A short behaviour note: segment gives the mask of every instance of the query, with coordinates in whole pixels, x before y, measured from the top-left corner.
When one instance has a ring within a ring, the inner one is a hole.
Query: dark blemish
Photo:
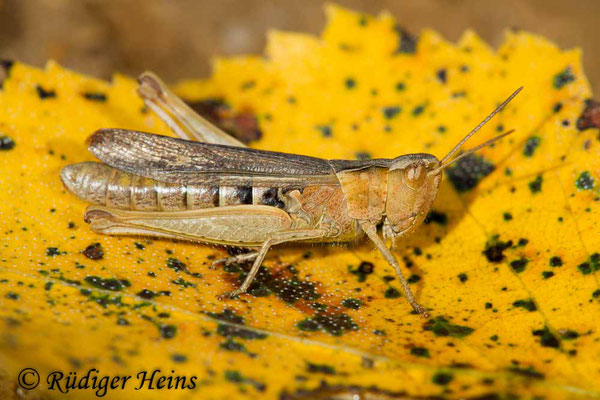
[[[581,264],[577,267],[582,274],[587,275],[599,270],[600,268],[600,254],[598,253],[594,253],[589,257],[587,261]]]
[[[155,278],[157,275],[153,272],[151,271],[147,273],[147,276],[149,276],[153,278]]]
[[[19,300],[20,297],[19,294],[18,294],[14,292],[8,292],[5,296],[5,298],[12,300],[16,300],[15,301]]]
[[[568,127],[570,123],[569,120],[566,119],[561,122],[562,126],[567,127]]]
[[[171,292],[169,291],[164,290],[159,292],[154,292],[150,290],[146,289],[144,289],[136,294],[136,295],[145,299],[153,299],[154,297],[163,296],[171,296]]]
[[[594,186],[594,180],[593,178],[588,171],[583,171],[576,180],[575,185],[578,189],[583,190],[592,190]]]
[[[446,132],[447,130],[447,128],[445,126],[441,125],[437,127],[437,129],[438,133],[442,134]]]
[[[321,134],[324,137],[331,137],[332,135],[332,130],[331,126],[327,125],[320,125],[315,127]]]
[[[545,375],[543,373],[539,372],[532,367],[525,368],[521,368],[516,366],[512,366],[514,367],[509,368],[509,371],[514,373],[528,378],[539,379],[544,379]]]
[[[72,229],[76,228],[76,224],[73,222],[69,222],[67,227],[69,228],[67,229]]]
[[[513,307],[520,307],[525,309],[530,312],[533,312],[537,310],[537,307],[533,299],[520,299],[522,300],[517,300],[512,303]]]
[[[188,357],[182,354],[176,353],[171,355],[171,360],[176,363],[184,363],[188,361]]]
[[[485,309],[491,309],[493,307],[492,303],[488,302],[486,302],[484,306],[485,306]]]
[[[414,54],[416,51],[417,42],[417,38],[397,24],[394,28],[395,32],[399,35],[399,45],[395,52],[396,54],[400,53],[409,54]]]
[[[585,108],[580,117],[578,118],[576,123],[577,129],[581,131],[592,128],[600,128],[600,103],[590,99],[585,101]]]
[[[278,195],[278,191],[277,188],[269,188],[268,190],[264,191],[261,197],[261,202],[265,205],[276,207],[282,209],[286,208],[285,207],[285,203],[279,199]]]
[[[171,339],[176,336],[177,331],[177,327],[173,325],[159,325],[158,327],[161,337],[165,339]]]
[[[351,298],[347,299],[344,299],[341,304],[346,308],[357,310],[362,306],[363,302],[358,299]]]
[[[308,362],[307,361],[306,367],[306,371],[309,373],[319,373],[329,375],[335,375],[336,373],[335,368],[329,365],[325,364],[315,364]]]
[[[266,385],[253,379],[247,378],[242,376],[240,372],[235,370],[226,370],[224,374],[227,381],[238,384],[242,384],[244,383],[252,385],[257,391],[262,392],[266,391]]]
[[[254,114],[248,110],[243,110],[238,113],[234,114],[229,106],[221,99],[210,98],[200,101],[188,102],[191,108],[209,121],[236,138],[246,144],[260,139],[262,136],[262,132],[259,126],[258,120]]]
[[[67,254],[62,252],[56,247],[48,247],[46,250],[46,255],[52,257],[54,257],[63,254]]]
[[[413,274],[407,280],[407,281],[409,284],[413,284],[418,283],[421,279],[421,277],[417,275]]]
[[[191,282],[185,280],[181,278],[179,278],[171,282],[184,288],[192,287],[196,289],[197,285]]]
[[[16,144],[14,140],[8,136],[4,135],[0,136],[0,151],[5,151],[12,150],[15,146]]]
[[[217,328],[217,333],[222,336],[230,338],[235,337],[252,340],[255,339],[265,339],[268,335],[263,333],[257,332],[243,328],[226,324],[219,324]],[[245,323],[244,318],[233,311],[226,308],[222,313],[207,313],[207,315],[218,320],[235,324],[242,325]]]
[[[187,265],[178,259],[173,257],[169,257],[166,264],[168,268],[172,269],[176,272],[183,272],[187,274],[196,278],[200,278],[203,276],[199,273],[192,273],[187,267]]]
[[[245,346],[241,343],[235,341],[231,339],[227,339],[227,340],[223,342],[218,346],[221,348],[227,351],[238,352],[245,352],[247,351]]]
[[[418,256],[422,255],[422,250],[418,247],[414,247],[413,252],[416,256]]]
[[[138,249],[141,250],[145,250],[145,245],[141,243],[137,242],[134,242],[134,246]]]
[[[369,152],[363,151],[359,151],[355,153],[355,158],[362,161],[371,159],[372,157],[372,156]]]
[[[543,180],[543,179],[541,175],[538,175],[534,181],[529,182],[529,188],[532,194],[535,194],[541,191]]]
[[[350,265],[349,267],[349,272],[356,275],[358,277],[358,281],[360,282],[364,282],[366,280],[367,276],[373,273],[374,268],[374,264],[370,262],[364,261],[362,262],[361,262],[357,269],[353,270],[352,270]]]
[[[557,102],[553,107],[553,112],[556,113],[560,112],[563,106],[564,105],[560,102]]]
[[[83,280],[90,285],[97,288],[113,291],[119,291],[126,287],[130,287],[131,285],[129,281],[124,279],[106,278],[106,279],[95,276],[86,276]]]
[[[246,81],[241,84],[240,89],[243,91],[250,89],[256,86],[256,82],[252,80],[248,80],[250,81]]]
[[[383,330],[376,329],[372,331],[373,334],[379,336],[387,336],[387,333]]]
[[[415,348],[411,348],[410,352],[412,356],[413,355],[419,357],[430,358],[430,354],[428,349],[427,348],[419,347],[413,347]]]
[[[368,21],[366,16],[362,15],[361,15],[358,22],[361,27],[362,27],[366,26]]]
[[[595,299],[600,298],[600,289],[595,290],[592,294],[592,297]]]
[[[425,105],[417,105],[412,111],[412,115],[416,117],[423,113],[425,109]]]
[[[454,166],[446,169],[446,175],[454,187],[459,192],[465,192],[471,190],[476,187],[480,180],[487,176],[495,169],[494,165],[480,156],[475,154],[471,154],[456,162]]]
[[[300,330],[313,332],[314,331],[318,331],[320,328],[319,324],[315,321],[309,318],[304,319],[304,320],[297,323],[297,326]]]
[[[446,318],[439,316],[437,318],[431,319],[424,324],[423,327],[424,330],[431,331],[437,336],[445,337],[449,336],[457,338],[462,338],[474,332],[474,329],[466,326],[462,326],[450,323]]]
[[[574,81],[575,77],[572,71],[571,67],[567,67],[562,71],[555,75],[553,79],[553,85],[555,89],[560,89],[569,83]]]
[[[347,89],[352,89],[356,87],[356,80],[353,78],[349,78],[351,77],[347,78],[346,78],[345,82],[344,82]]]
[[[465,73],[469,71],[470,69],[468,65],[461,65],[459,70],[461,71],[459,72]]]
[[[519,259],[511,261],[510,264],[511,267],[515,273],[520,273],[524,271],[526,266],[527,265],[529,261],[528,259],[523,257]]]
[[[561,338],[565,340],[574,340],[578,338],[580,336],[578,332],[572,330],[566,329],[564,330],[559,330],[560,335],[561,333]]]
[[[143,290],[137,293],[137,296],[141,297],[145,299],[152,299],[157,296],[157,293],[147,289],[143,289]]]
[[[541,141],[541,138],[537,136],[533,136],[529,138],[528,138],[524,145],[523,154],[524,156],[529,157],[533,156],[534,153]]]
[[[468,279],[468,275],[465,273],[461,273],[457,276],[461,283],[463,283],[467,281]]]
[[[543,271],[542,274],[543,279],[548,279],[554,276],[554,272],[550,271]]]
[[[104,255],[103,249],[100,243],[94,243],[90,245],[89,245],[86,249],[82,251],[82,254],[86,256],[88,258],[94,260],[102,259]]]
[[[297,327],[301,330],[306,331],[313,331],[322,330],[334,336],[340,336],[347,331],[358,329],[358,325],[353,321],[351,317],[344,313],[334,314],[326,314],[318,313],[311,317],[297,323]]]
[[[561,258],[557,256],[554,256],[550,258],[549,265],[552,267],[559,267],[563,265],[563,262]]]
[[[106,102],[107,100],[107,95],[102,93],[87,92],[83,94],[83,95],[85,99],[92,101],[102,102]]]
[[[429,224],[432,222],[443,226],[447,225],[448,219],[446,214],[432,209],[428,214],[425,219],[424,222],[425,224]]]
[[[129,326],[130,324],[130,322],[122,317],[119,316],[117,320],[117,325],[120,326]]]
[[[399,83],[396,83],[395,88],[397,91],[404,91],[406,87],[405,83],[401,82],[397,82]]]
[[[55,98],[56,96],[56,94],[54,90],[47,90],[43,89],[40,85],[36,85],[36,90],[39,97],[43,100],[49,98]]]
[[[509,221],[513,219],[513,218],[512,214],[508,212],[504,212],[503,214],[503,218],[505,221]]]
[[[495,341],[495,342],[498,341],[499,338],[498,335],[495,334],[495,335],[490,336],[490,340]]]
[[[391,287],[387,289],[384,294],[384,297],[388,299],[395,299],[401,297],[401,295],[399,291],[394,288]]]
[[[444,372],[437,372],[432,378],[432,382],[438,385],[442,385],[442,386],[446,385],[452,381],[454,379],[452,374]]]
[[[316,291],[315,284],[307,280],[300,280],[297,276],[297,270],[289,267],[283,270],[279,270],[272,274],[269,269],[261,266],[254,281],[248,290],[248,294],[257,297],[262,297],[270,295],[271,293],[281,300],[289,304],[293,304],[301,300],[315,300],[320,296]],[[243,264],[238,270],[233,272],[239,274],[235,280],[237,285],[241,285],[248,273],[250,266]]]
[[[436,72],[436,76],[439,81],[444,84],[447,83],[447,70],[443,68],[441,69],[440,69]]]
[[[551,333],[547,326],[542,329],[532,331],[532,335],[540,337],[540,342],[542,346],[547,347],[558,348],[560,344],[559,340]]]
[[[397,106],[389,106],[383,108],[382,111],[383,114],[386,119],[390,119],[398,115],[401,111],[401,107]]]
[[[46,291],[50,291],[54,283],[52,282],[46,282],[45,286],[44,287]]]
[[[482,253],[486,256],[487,260],[492,263],[498,263],[502,262],[505,258],[503,251],[507,249],[513,245],[512,239],[507,242],[500,241],[498,235],[494,235],[486,244],[485,249]]]
[[[516,246],[517,247],[522,247],[526,246],[529,242],[529,240],[524,238],[520,238]]]
[[[285,100],[290,104],[296,104],[297,100],[294,96],[290,96]]]
[[[465,97],[466,95],[466,91],[462,90],[463,91],[456,91],[451,94],[452,97],[455,98]]]

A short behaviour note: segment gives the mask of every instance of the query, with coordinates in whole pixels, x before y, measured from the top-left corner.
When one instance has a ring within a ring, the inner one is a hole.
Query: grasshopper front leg
[[[372,223],[366,222],[361,226],[369,238],[376,246],[383,256],[394,269],[398,276],[408,301],[415,311],[427,318],[429,315],[426,309],[417,303],[411,290],[401,270],[398,262],[396,258],[390,250],[386,246],[382,239],[378,236],[376,228]]]
[[[256,256],[255,260],[251,269],[241,286],[237,289],[219,296],[219,299],[222,300],[228,297],[231,298],[246,292],[254,279],[269,249],[274,245],[286,242],[300,241],[304,240],[317,239],[327,236],[328,231],[324,229],[307,229],[305,230],[294,230],[275,232],[270,235],[271,237],[265,241]]]

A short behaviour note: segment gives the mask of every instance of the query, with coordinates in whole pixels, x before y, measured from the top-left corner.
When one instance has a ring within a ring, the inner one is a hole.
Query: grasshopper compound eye
[[[416,163],[407,167],[404,172],[404,183],[410,188],[414,190],[418,190],[423,184],[427,175],[426,167],[421,163]]]

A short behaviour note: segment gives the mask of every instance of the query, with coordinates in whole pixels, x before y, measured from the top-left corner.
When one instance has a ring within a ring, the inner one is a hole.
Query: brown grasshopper
[[[366,235],[396,271],[409,302],[416,311],[426,316],[426,310],[417,303],[404,277],[397,259],[384,243],[389,239],[394,243],[412,232],[423,222],[436,196],[444,167],[510,133],[502,134],[450,160],[461,146],[521,90],[517,90],[450,151],[441,161],[431,154],[407,154],[392,159],[350,160],[328,160],[306,156],[250,149],[198,115],[176,96],[154,75],[145,72],[139,79],[139,93],[147,104],[181,139],[121,129],[102,129],[90,136],[87,142],[90,152],[105,163],[85,162],[66,166],[61,172],[61,178],[66,187],[77,196],[96,205],[87,208],[84,218],[95,232],[116,235],[143,235],[250,248],[255,251],[216,261],[227,263],[253,261],[252,267],[240,288],[219,297],[235,297],[248,289],[271,246],[286,242],[349,242]],[[378,234],[376,227],[382,223],[383,239]]]

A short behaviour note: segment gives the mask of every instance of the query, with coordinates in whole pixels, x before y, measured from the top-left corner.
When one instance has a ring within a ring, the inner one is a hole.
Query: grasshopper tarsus
[[[97,205],[89,208],[85,218],[95,232],[118,235],[142,235],[251,248],[255,252],[212,261],[210,268],[253,260],[253,265],[239,289],[217,296],[221,300],[234,298],[247,291],[271,246],[287,242],[349,242],[367,235],[396,272],[413,311],[427,318],[430,314],[415,299],[396,258],[385,243],[389,238],[394,243],[417,229],[425,219],[437,194],[444,169],[462,157],[505,136],[501,135],[455,157],[463,144],[505,106],[520,90],[516,91],[457,144],[441,161],[433,155],[421,153],[402,155],[393,159],[349,160],[328,160],[312,157],[250,149],[197,114],[151,73],[144,73],[140,78],[139,94],[145,102],[181,139],[118,129],[101,129],[88,139],[88,149],[104,163],[83,163],[67,166],[60,173],[66,187],[81,198]],[[383,239],[378,236],[376,227],[383,222]]]

